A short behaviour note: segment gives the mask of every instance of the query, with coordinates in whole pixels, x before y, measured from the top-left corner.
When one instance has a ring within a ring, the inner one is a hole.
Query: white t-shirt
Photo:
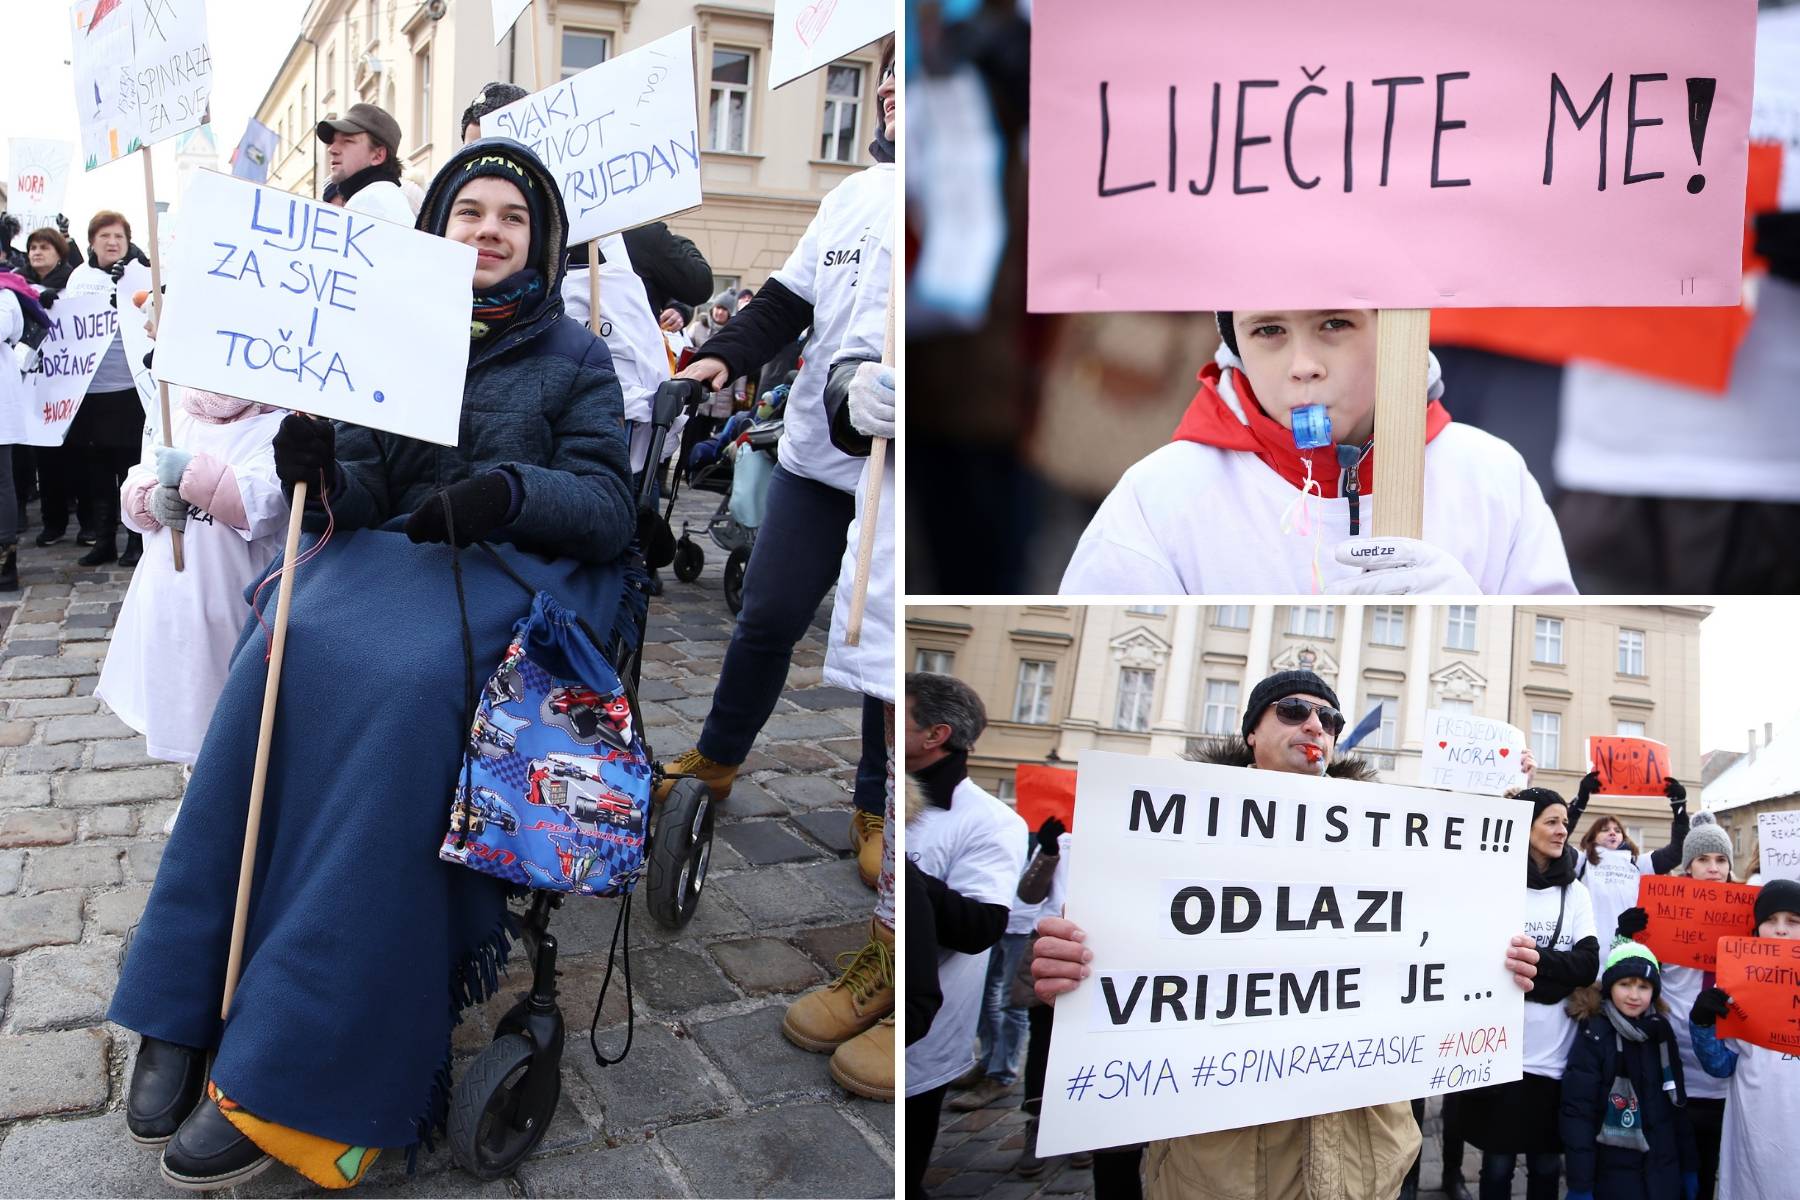
[[[1596,931],[1603,950],[1615,936],[1619,913],[1638,905],[1638,879],[1653,872],[1651,853],[1644,850],[1633,863],[1632,854],[1626,849],[1611,850],[1598,848],[1599,863],[1590,863],[1585,852],[1580,853],[1577,864],[1577,877],[1588,890],[1593,910]]]
[[[388,221],[408,227],[415,227],[417,215],[401,187],[397,184],[383,180],[367,184],[361,188],[343,205],[346,210]]]
[[[1570,950],[1577,941],[1596,936],[1591,900],[1585,887],[1573,882],[1561,888],[1527,889],[1525,934],[1534,938],[1541,949]],[[1568,1056],[1579,1029],[1576,1020],[1566,1012],[1564,1003],[1542,1004],[1527,999],[1525,1004],[1523,1070],[1528,1073],[1561,1080]],[[1566,909],[1562,909],[1561,931],[1552,947],[1550,942],[1566,894]]]
[[[907,854],[920,870],[943,881],[947,887],[976,902],[1010,907],[1025,863],[1026,825],[1013,810],[966,778],[954,789],[949,810],[930,806],[906,827]],[[939,952],[938,983],[944,1000],[926,1036],[906,1048],[906,1095],[918,1095],[948,1082],[964,1072],[971,1062],[989,951],[974,955],[947,950]]]
[[[866,460],[844,454],[831,444],[823,397],[828,367],[848,335],[860,281],[879,273],[885,290],[891,277],[891,258],[884,252],[892,232],[897,179],[893,163],[874,165],[845,179],[824,198],[816,215],[783,266],[771,277],[813,308],[813,330],[803,350],[803,365],[788,397],[778,460],[788,471],[850,493],[855,490]]]
[[[1724,1113],[1717,1195],[1723,1200],[1793,1200],[1796,1190],[1793,1151],[1800,1133],[1800,1057],[1732,1039],[1723,1040],[1739,1056],[1729,1086]]]
[[[1687,1093],[1690,1097],[1714,1099],[1726,1098],[1730,1080],[1717,1078],[1705,1072],[1700,1065],[1692,1044],[1690,1016],[1692,1006],[1705,985],[1705,972],[1698,969],[1671,964],[1661,968],[1661,995],[1668,1008],[1667,1018],[1677,1043]]]
[[[1360,569],[1337,563],[1333,549],[1349,535],[1349,500],[1310,498],[1309,532],[1283,532],[1284,516],[1302,493],[1253,453],[1184,441],[1166,444],[1128,469],[1083,534],[1058,589],[1065,594],[1311,594],[1315,561],[1325,583],[1354,578]],[[1506,442],[1470,426],[1451,423],[1426,445],[1424,540],[1451,552],[1486,595],[1575,592],[1559,528],[1520,455]],[[1371,491],[1360,498],[1361,535],[1367,536],[1373,508]]]

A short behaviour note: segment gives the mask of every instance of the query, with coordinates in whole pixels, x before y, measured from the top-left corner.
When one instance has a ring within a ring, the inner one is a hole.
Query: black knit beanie
[[[1800,916],[1800,881],[1778,877],[1763,884],[1754,904],[1755,923],[1759,926],[1778,912],[1784,912]]]
[[[1561,805],[1567,808],[1567,802],[1560,794],[1549,788],[1533,787],[1524,789],[1517,793],[1516,799],[1530,802],[1533,807],[1533,823],[1540,817],[1545,809],[1552,805]]]
[[[470,158],[445,184],[437,210],[430,214],[431,224],[430,231],[442,237],[448,225],[450,211],[458,194],[472,180],[489,175],[516,185],[530,210],[531,236],[528,263],[534,267],[539,265],[542,257],[542,237],[547,225],[545,201],[530,174],[519,164],[505,154],[497,152]]]
[[[1306,670],[1289,670],[1272,675],[1259,682],[1251,693],[1243,719],[1242,732],[1246,739],[1259,722],[1264,711],[1272,704],[1287,697],[1297,695],[1310,695],[1322,698],[1335,708],[1341,707],[1334,691],[1316,673]]]
[[[1215,314],[1221,339],[1230,350],[1232,354],[1241,358],[1234,326],[1234,313],[1230,311],[1220,311]]]

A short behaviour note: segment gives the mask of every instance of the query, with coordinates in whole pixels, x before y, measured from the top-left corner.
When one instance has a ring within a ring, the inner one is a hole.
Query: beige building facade
[[[716,286],[758,286],[785,261],[828,190],[869,163],[876,118],[877,48],[871,47],[771,92],[767,87],[774,0],[714,4],[656,0],[536,0],[509,35],[495,46],[487,3],[437,5],[406,0],[315,0],[255,115],[280,138],[267,181],[273,187],[318,196],[329,178],[325,155],[313,132],[320,120],[362,101],[377,104],[392,113],[402,128],[405,177],[424,185],[461,142],[460,115],[487,82],[507,79],[531,90],[577,72],[690,25],[695,27],[695,70],[702,153],[703,207],[670,219],[670,226],[695,240],[712,265]],[[532,20],[544,60],[541,72],[534,66]]]
[[[1276,671],[1311,668],[1334,687],[1352,727],[1380,703],[1381,722],[1358,749],[1375,758],[1386,781],[1416,784],[1427,709],[1442,708],[1509,722],[1526,732],[1539,763],[1537,783],[1572,797],[1586,768],[1586,736],[1626,734],[1654,738],[1669,745],[1674,774],[1688,786],[1692,809],[1700,802],[1699,627],[1708,609],[1682,606],[1538,606],[1351,603],[1327,605],[1031,606],[908,606],[906,669],[952,673],[977,688],[988,708],[989,727],[971,760],[971,775],[996,794],[1011,796],[1013,769],[1021,762],[1073,762],[1083,749],[1175,756],[1196,736],[1238,732],[1244,703],[1257,681]],[[1668,835],[1668,807],[1659,799],[1600,798],[1589,814],[1614,813],[1641,844],[1663,845]]]

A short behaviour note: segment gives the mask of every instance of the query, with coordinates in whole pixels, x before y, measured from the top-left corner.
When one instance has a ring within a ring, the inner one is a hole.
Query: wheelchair
[[[557,938],[550,931],[551,914],[563,904],[564,893],[536,891],[520,919],[524,951],[532,965],[532,985],[497,1024],[494,1040],[471,1061],[451,1091],[447,1128],[451,1156],[466,1171],[485,1181],[508,1175],[537,1147],[552,1121],[560,1097],[564,1020],[556,999]],[[664,801],[652,801],[646,832],[644,874],[638,886],[653,918],[667,928],[681,928],[694,916],[705,885],[713,838],[714,814],[710,792],[698,778],[678,777]],[[652,789],[668,777],[654,754],[637,696],[649,608],[644,596],[634,639],[620,638],[606,648],[624,684],[634,719],[652,763]],[[643,569],[665,565],[673,554],[672,536],[654,501],[655,473],[647,470],[638,500],[639,534],[634,550]],[[703,401],[704,394],[694,381],[673,380],[661,384],[653,400],[649,463],[657,463],[675,417]],[[620,917],[612,938],[615,953],[629,934],[630,893],[620,899]],[[629,948],[624,949],[628,1011],[627,1053],[631,1042]],[[612,982],[610,960],[600,996]]]

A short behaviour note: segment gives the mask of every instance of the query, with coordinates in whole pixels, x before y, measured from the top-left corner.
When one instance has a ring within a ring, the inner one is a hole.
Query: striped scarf
[[[476,292],[473,297],[471,329],[471,339],[479,340],[503,331],[512,325],[543,289],[542,275],[537,269],[528,267],[498,282],[485,292]]]

